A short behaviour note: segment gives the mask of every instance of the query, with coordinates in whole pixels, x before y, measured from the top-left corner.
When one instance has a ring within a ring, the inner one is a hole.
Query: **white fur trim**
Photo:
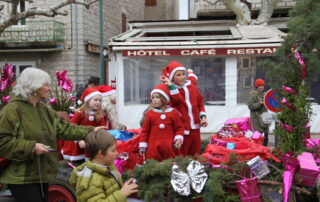
[[[139,147],[147,148],[148,144],[149,143],[144,142],[140,142],[139,145]]]
[[[152,111],[160,113],[162,113],[163,111],[164,110],[156,109],[157,108],[152,108]],[[170,112],[174,110],[175,109],[170,107],[166,109],[164,111],[165,112]]]
[[[184,139],[182,135],[176,135],[174,139],[175,142],[177,139],[181,139],[183,143],[183,141]]]
[[[201,111],[200,113],[200,117],[204,115],[206,116],[206,112]]]
[[[188,76],[189,77],[193,77],[197,80],[198,80],[198,76],[193,73],[189,73]]]
[[[190,96],[189,91],[186,84],[185,86],[184,84],[183,89],[185,92],[185,100],[187,105],[189,118],[190,118],[190,124],[192,129],[196,129],[200,128],[199,126],[195,125],[194,119],[192,111],[192,106],[190,100]]]
[[[72,156],[63,154],[64,159],[72,161],[82,160],[85,159],[85,155],[84,154],[82,155]]]
[[[171,80],[172,80],[176,71],[181,70],[186,71],[186,68],[184,67],[177,67],[170,73],[169,78]]]
[[[92,98],[93,97],[97,95],[101,95],[102,94],[98,91],[96,91],[88,95],[84,98],[85,103],[86,102]]]
[[[110,90],[110,91],[102,93],[101,92],[102,96],[106,96],[111,95],[117,91],[114,90]]]
[[[170,90],[170,95],[174,95],[179,94],[179,90],[177,88],[173,90]]]
[[[170,102],[170,97],[163,91],[159,89],[155,89],[151,91],[151,97],[152,95],[152,94],[156,92],[161,94],[162,95],[166,98],[167,102]]]

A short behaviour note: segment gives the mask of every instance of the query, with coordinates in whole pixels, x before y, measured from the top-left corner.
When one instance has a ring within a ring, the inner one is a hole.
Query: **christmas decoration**
[[[268,167],[268,163],[267,161],[263,161],[260,156],[256,156],[256,157],[247,162],[247,163],[251,170],[255,175],[259,180],[270,173],[270,169]]]
[[[260,190],[258,185],[258,181],[256,177],[252,177],[254,178],[247,178],[242,180],[236,181],[237,188],[239,192],[240,196],[242,202],[262,202],[262,199]]]
[[[298,183],[302,185],[311,187],[314,186],[317,180],[317,178],[320,173],[319,169],[314,159],[312,154],[308,152],[303,152],[302,154],[297,157],[297,158],[299,162],[299,172],[298,170],[299,178]]]
[[[187,173],[182,170],[178,165],[173,165],[172,167],[171,184],[174,190],[178,192],[181,195],[187,196],[191,194],[190,187],[191,187],[199,194],[202,190],[207,180],[208,176],[205,172],[204,166],[199,162],[194,160],[192,160],[188,166],[187,169]]]
[[[2,71],[0,67],[0,74],[1,78],[0,83],[0,111],[4,105],[8,103],[10,98],[9,93],[11,92],[13,83],[13,65],[5,64],[3,69]]]
[[[294,111],[297,109],[291,104],[289,103],[288,102],[285,97],[284,97],[281,102],[283,103],[281,104],[283,104],[290,109]]]
[[[49,98],[50,96],[49,103],[49,104],[54,110],[59,111],[64,111],[68,113],[72,112],[71,106],[74,105],[74,98],[73,94],[75,93],[74,89],[72,89],[73,86],[71,81],[67,76],[67,70],[61,71],[63,72],[56,71],[56,83],[53,83],[53,89],[50,93]]]

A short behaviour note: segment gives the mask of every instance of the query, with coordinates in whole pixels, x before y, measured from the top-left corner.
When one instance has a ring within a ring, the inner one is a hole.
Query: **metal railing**
[[[64,40],[65,31],[64,24],[60,22],[52,20],[39,20],[37,21],[28,21],[27,20],[26,25],[15,25],[8,28],[1,34],[0,38],[0,42],[56,42],[63,42]]]

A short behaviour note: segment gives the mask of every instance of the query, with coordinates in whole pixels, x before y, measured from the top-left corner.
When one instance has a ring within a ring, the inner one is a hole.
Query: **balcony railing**
[[[27,20],[26,25],[15,25],[8,28],[1,34],[0,38],[0,42],[10,43],[18,43],[47,42],[52,43],[59,42],[63,42],[64,40],[65,31],[63,23],[52,20],[41,20],[39,21],[28,21]]]

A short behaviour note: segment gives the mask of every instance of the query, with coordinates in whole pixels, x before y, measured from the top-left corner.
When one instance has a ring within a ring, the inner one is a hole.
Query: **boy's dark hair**
[[[97,130],[99,131],[89,133],[86,137],[85,139],[86,145],[86,151],[91,159],[92,159],[98,154],[99,150],[101,150],[105,153],[108,149],[109,148],[115,144],[116,144],[116,140],[113,135],[103,130]]]
[[[100,83],[100,78],[99,77],[91,76],[88,80],[88,84],[93,84],[98,86]]]

